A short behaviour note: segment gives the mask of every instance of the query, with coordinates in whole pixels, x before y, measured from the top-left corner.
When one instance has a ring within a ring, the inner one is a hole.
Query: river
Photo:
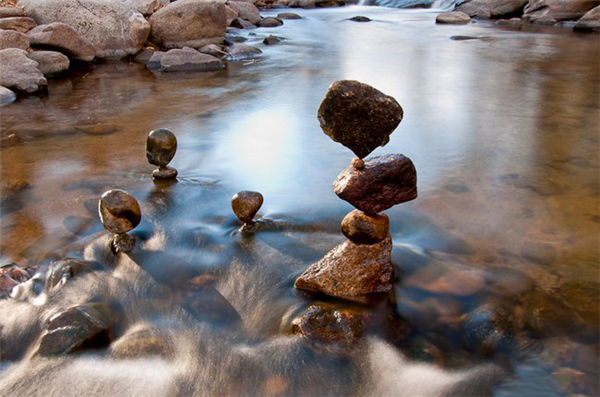
[[[138,63],[106,62],[50,81],[48,96],[25,98],[1,109],[3,146],[0,152],[0,176],[3,187],[0,246],[3,261],[38,267],[65,256],[102,264],[109,260],[101,248],[105,234],[97,216],[97,200],[106,189],[121,188],[134,194],[142,206],[143,219],[136,231],[138,248],[114,265],[117,269],[77,278],[46,300],[0,300],[0,326],[6,343],[16,344],[18,353],[0,366],[0,394],[33,396],[190,395],[436,396],[441,395],[597,395],[598,341],[552,332],[543,337],[515,331],[515,345],[506,352],[487,354],[469,347],[459,327],[465,315],[486,302],[521,308],[520,299],[493,286],[513,284],[511,269],[518,270],[517,282],[533,279],[536,289],[550,295],[569,282],[598,282],[600,249],[600,144],[600,48],[598,35],[576,34],[564,28],[497,26],[482,21],[464,26],[436,25],[434,10],[353,6],[335,9],[296,10],[304,19],[286,21],[282,27],[239,32],[264,52],[259,60],[230,63],[224,72],[154,74]],[[372,154],[401,153],[411,158],[417,168],[419,198],[389,210],[397,279],[390,308],[409,323],[413,333],[401,342],[372,333],[349,357],[316,352],[291,332],[291,321],[319,299],[294,290],[293,282],[302,271],[343,240],[338,223],[353,207],[335,196],[330,184],[352,158],[351,152],[321,133],[315,112],[329,85],[339,79],[358,79],[394,97],[404,109],[404,118],[388,144]],[[115,360],[102,350],[45,360],[27,354],[43,322],[53,313],[74,304],[99,299],[118,303],[123,313],[117,336],[149,326],[173,347],[170,357]],[[239,319],[213,324],[211,319],[192,320],[173,300],[180,284],[197,275],[214,276],[216,289],[239,314]],[[153,183],[144,148],[147,132],[164,126],[177,134],[179,149],[171,165],[180,171],[177,184]],[[245,238],[234,232],[239,227],[228,201],[238,190],[257,190],[266,198],[259,215],[282,223],[281,228]],[[268,47],[261,42],[270,33],[286,39]],[[358,14],[368,16],[373,21],[359,24],[347,19]]]

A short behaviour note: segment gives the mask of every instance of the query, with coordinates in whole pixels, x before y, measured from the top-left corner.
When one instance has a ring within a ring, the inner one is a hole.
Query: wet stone
[[[292,331],[306,339],[312,347],[318,350],[333,353],[340,353],[353,348],[363,335],[365,326],[362,314],[357,310],[338,308],[337,310],[333,305],[321,304],[316,304],[309,307],[307,311],[300,317],[294,320],[292,327]]]
[[[566,335],[571,332],[575,320],[575,316],[571,309],[565,305],[563,301],[559,298],[540,290],[534,290],[525,296],[523,300],[523,315],[525,326],[537,337]]]
[[[366,160],[364,168],[358,170],[351,165],[341,172],[333,184],[334,192],[342,199],[348,202],[358,209],[368,214],[373,215],[385,210],[395,205],[415,199],[417,195],[417,179],[416,170],[411,160],[401,154],[390,154],[372,157]]]
[[[106,335],[101,335],[108,332],[110,323],[107,318],[108,309],[105,305],[99,304],[82,304],[70,308],[51,317],[41,338],[37,353],[44,356],[66,354],[70,353],[86,344],[95,345],[94,341],[103,344]]]
[[[296,19],[301,19],[303,18],[299,15],[295,13],[284,12],[286,13],[281,13],[277,15],[277,18],[282,20],[285,19],[291,20]]]
[[[371,20],[370,18],[363,16],[355,16],[349,19],[350,21],[359,22],[370,22]]]
[[[514,332],[514,323],[511,315],[505,308],[491,304],[486,304],[469,313],[463,324],[463,333],[466,345],[472,350],[484,354],[492,354],[498,350],[507,350],[512,344]]]
[[[328,295],[362,302],[369,294],[380,293],[388,293],[392,290],[393,272],[391,261],[391,251],[392,247],[391,238],[389,236],[378,244],[366,245],[357,245],[349,240],[339,245],[326,254],[320,261],[310,266],[295,282],[295,288],[311,292],[319,292]]]
[[[526,259],[532,262],[542,265],[548,266],[552,264],[556,259],[557,254],[555,248],[551,245],[544,243],[526,243],[521,250],[521,256]]]
[[[263,19],[257,24],[260,27],[266,27],[268,28],[273,27],[277,27],[283,25],[283,22],[277,18],[272,17],[268,17]]]
[[[136,241],[136,237],[135,236],[123,233],[124,234],[118,234],[113,237],[110,242],[112,251],[116,253],[125,253],[130,252],[134,249]]]
[[[396,129],[403,117],[403,110],[395,99],[366,84],[351,80],[341,80],[335,82],[330,86],[324,99],[318,108],[318,118],[322,131],[336,142],[340,143],[350,149],[360,158],[364,158],[379,146],[383,146],[389,142],[389,135]]]
[[[563,284],[559,288],[558,293],[571,310],[575,312],[581,320],[576,327],[577,329],[575,333],[581,338],[587,341],[597,341],[600,333],[600,283],[593,281],[571,281]]]
[[[238,219],[244,223],[250,223],[262,205],[264,200],[262,195],[258,192],[248,191],[240,191],[233,196],[231,200],[231,205],[234,212]]]
[[[174,168],[166,166],[167,167],[160,167],[157,169],[153,170],[152,174],[153,178],[158,179],[174,179],[178,176],[178,171]]]
[[[104,193],[100,199],[98,208],[101,220],[105,228],[110,232],[117,234],[125,233],[132,230],[138,225],[141,220],[141,209],[135,197],[129,193],[119,189],[114,189]]]
[[[485,288],[495,294],[507,297],[512,297],[524,295],[535,288],[535,281],[528,275],[516,269],[505,267],[490,267],[484,271]]]
[[[166,167],[175,155],[177,148],[177,140],[175,135],[170,130],[162,128],[150,132],[147,138],[146,147],[146,155],[149,163],[160,167]]]
[[[89,270],[89,267],[85,264],[74,259],[70,259],[66,258],[52,263],[46,272],[45,285],[46,291],[52,291],[60,288],[77,275]]]
[[[26,282],[31,276],[30,271],[22,267],[12,263],[4,265],[0,266],[0,298],[8,296],[11,292],[13,288],[19,284]]]
[[[263,44],[270,45],[276,44],[281,42],[281,40],[279,37],[271,35],[270,35],[263,40]]]
[[[171,345],[154,330],[147,328],[142,328],[129,333],[120,338],[111,345],[110,354],[113,358],[126,359],[159,356],[167,356],[171,354],[172,349]]]
[[[383,241],[389,233],[389,219],[387,215],[383,213],[370,216],[358,210],[353,210],[342,220],[341,227],[343,234],[349,239],[356,244],[374,244]]]
[[[213,325],[224,325],[229,326],[241,323],[241,318],[235,309],[225,297],[213,286],[214,282],[213,278],[205,276],[199,276],[183,284],[182,290],[177,291],[175,301],[179,304],[195,318],[200,321],[206,321]]]

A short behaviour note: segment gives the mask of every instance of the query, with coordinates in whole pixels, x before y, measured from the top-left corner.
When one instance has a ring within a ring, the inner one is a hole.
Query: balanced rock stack
[[[178,173],[176,169],[168,166],[168,165],[175,155],[177,148],[177,140],[175,135],[170,130],[162,128],[150,132],[147,138],[146,147],[146,153],[147,159],[150,164],[158,166],[160,168],[154,170],[152,174],[153,178],[158,179],[174,179],[177,177]]]
[[[363,300],[373,293],[388,293],[392,290],[393,272],[391,261],[392,242],[389,233],[389,218],[382,212],[395,205],[412,200],[417,197],[416,171],[411,159],[399,154],[391,154],[372,157],[364,160],[375,148],[387,144],[390,135],[402,120],[403,110],[395,99],[368,85],[355,81],[343,80],[332,83],[318,110],[318,117],[322,130],[335,141],[349,148],[358,156],[334,181],[333,188],[337,195],[357,208],[348,214],[342,221],[342,231],[349,240],[335,247],[318,262],[310,266],[295,282],[295,287],[303,290],[323,293],[332,296],[353,300]]]
[[[133,250],[136,240],[135,236],[126,233],[135,228],[141,221],[141,210],[138,202],[133,195],[125,191],[118,189],[114,189],[106,192],[100,197],[98,211],[104,227],[110,232],[115,234],[110,242],[111,249],[116,252],[129,252]]]

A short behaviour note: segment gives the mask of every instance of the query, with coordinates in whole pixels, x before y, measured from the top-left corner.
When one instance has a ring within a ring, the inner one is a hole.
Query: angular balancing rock
[[[139,204],[133,195],[120,189],[114,189],[104,193],[99,202],[99,214],[104,227],[110,232],[117,234],[122,234],[132,230],[138,225],[141,220],[141,210]]]
[[[374,215],[395,205],[415,199],[417,195],[417,188],[416,183],[417,179],[416,170],[411,160],[401,154],[388,154],[370,158],[365,161],[364,169],[357,169],[351,165],[344,170],[333,183],[334,192],[342,199],[348,202],[358,209],[370,215]]]
[[[396,128],[403,117],[403,110],[395,99],[366,84],[351,80],[341,80],[333,83],[329,88],[327,93],[318,110],[318,120],[323,131],[333,140],[340,143],[350,149],[360,158],[364,158],[379,146],[383,146],[389,142],[389,136]]]
[[[381,243],[369,245],[357,245],[350,241],[346,241],[333,249],[318,262],[310,266],[295,282],[295,287],[302,290],[320,292],[332,296],[355,300],[363,300],[368,293],[388,293],[392,290],[393,272],[391,261],[392,244],[389,234]]]

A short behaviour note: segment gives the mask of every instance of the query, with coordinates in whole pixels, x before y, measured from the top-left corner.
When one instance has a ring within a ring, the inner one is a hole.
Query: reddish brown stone
[[[245,223],[250,223],[262,205],[263,203],[263,196],[258,192],[246,191],[242,191],[237,193],[232,197],[231,202],[232,209],[239,220]]]
[[[141,220],[141,211],[138,201],[129,193],[118,189],[114,189],[104,193],[99,202],[99,212],[101,220],[105,228],[110,232],[117,234],[125,233],[135,228]]]
[[[396,128],[403,117],[403,110],[395,99],[366,84],[351,80],[341,80],[333,83],[329,88],[327,93],[318,110],[318,120],[323,131],[333,140],[340,143],[350,149],[360,158],[364,158],[379,146],[383,146],[389,142],[389,136]]]
[[[341,227],[343,234],[349,239],[356,244],[374,244],[380,242],[386,238],[389,233],[389,217],[383,213],[370,216],[358,210],[353,210],[342,220]]]
[[[400,154],[388,154],[367,159],[365,166],[362,170],[355,169],[352,165],[343,170],[334,182],[333,189],[340,198],[348,202],[358,209],[368,214],[373,215],[385,210],[397,204],[412,200],[417,197],[417,176],[415,167],[410,159]]]
[[[388,293],[392,290],[393,272],[391,261],[391,237],[388,237],[380,243],[369,245],[357,245],[350,241],[346,241],[333,249],[323,258],[318,262],[312,265],[296,280],[295,287],[302,290],[318,292],[333,296],[354,300],[362,300],[372,293]]]

